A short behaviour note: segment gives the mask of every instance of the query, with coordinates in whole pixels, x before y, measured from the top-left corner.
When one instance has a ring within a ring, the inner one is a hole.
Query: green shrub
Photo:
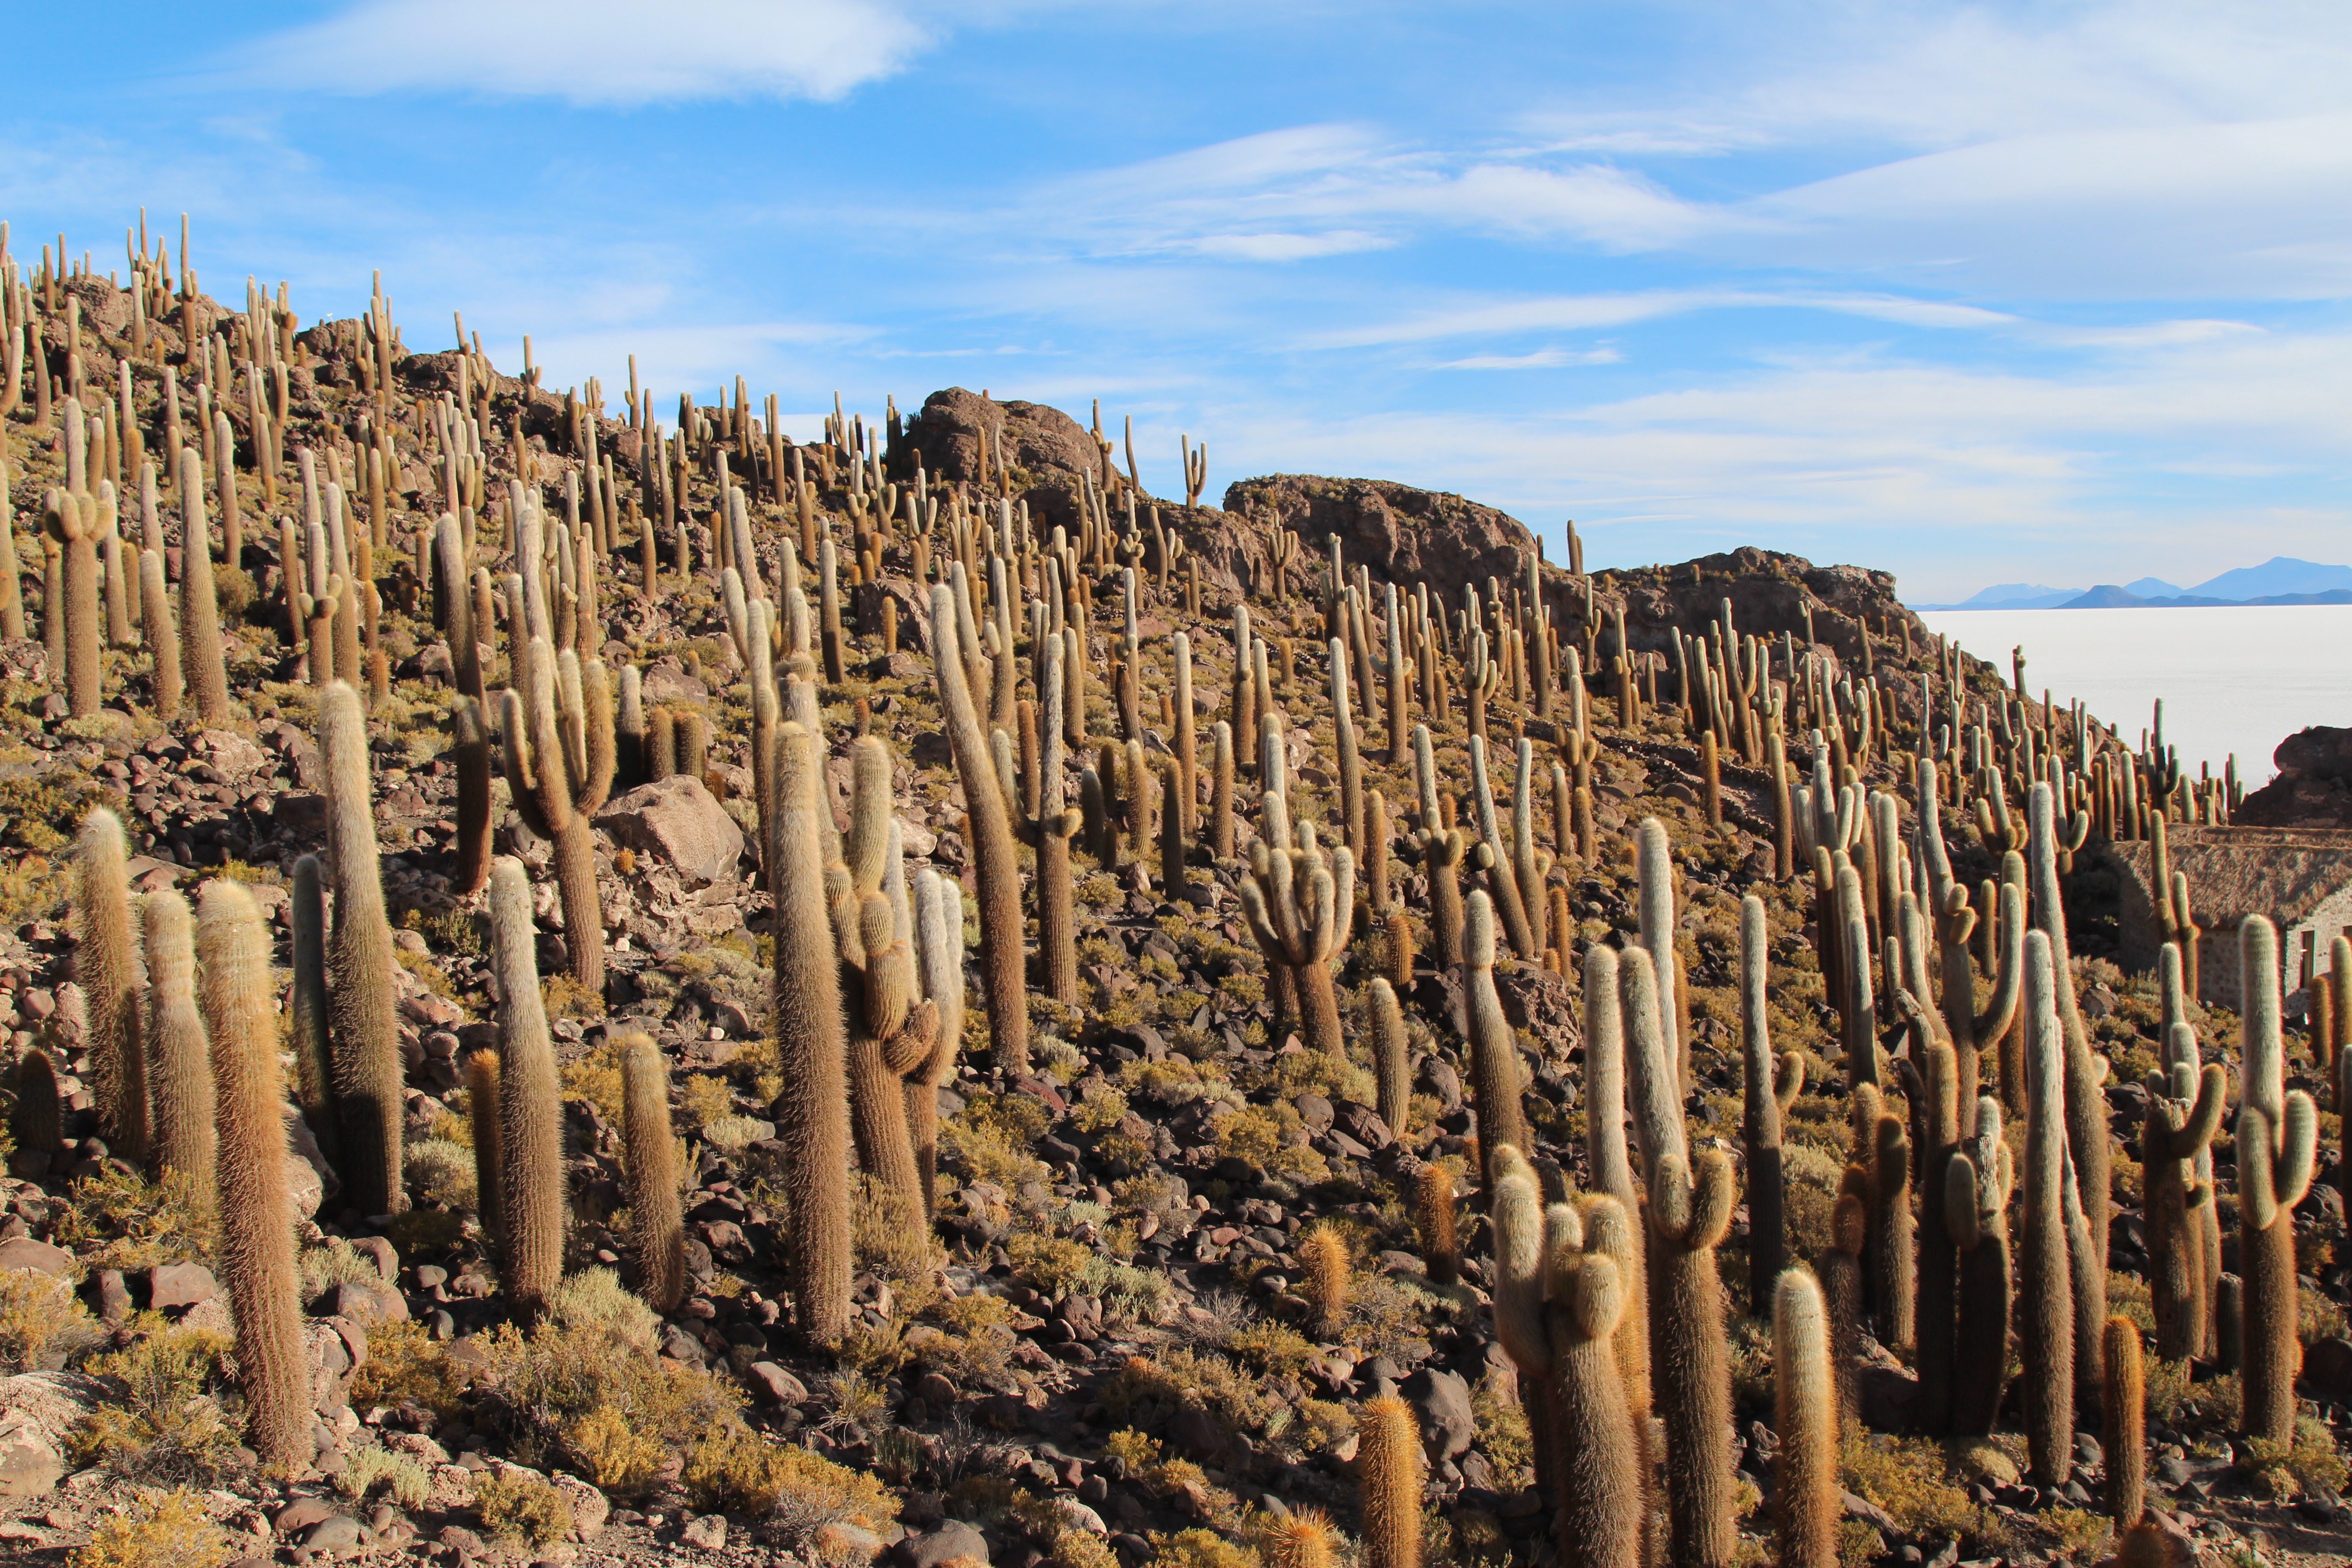
[[[208,1394],[222,1382],[223,1359],[234,1347],[229,1336],[211,1331],[166,1325],[152,1318],[154,1329],[124,1349],[91,1359],[86,1369],[120,1390],[117,1399],[94,1410],[68,1436],[68,1456],[77,1466],[100,1464],[115,1474],[135,1479],[210,1483],[227,1467],[238,1441]]]
[[[562,1540],[572,1531],[574,1521],[570,1500],[560,1489],[541,1478],[508,1468],[484,1477],[475,1487],[475,1510],[486,1532],[498,1542],[543,1547]]]
[[[362,1500],[380,1488],[402,1509],[413,1510],[422,1506],[430,1491],[430,1482],[422,1463],[409,1455],[378,1447],[362,1448],[351,1455],[335,1479],[336,1489],[355,1500]]]
[[[100,1331],[69,1283],[63,1279],[28,1270],[0,1271],[0,1375],[59,1368],[74,1352],[100,1338]]]
[[[207,1518],[201,1496],[184,1489],[141,1498],[129,1511],[100,1520],[89,1543],[77,1549],[69,1560],[71,1568],[221,1568],[236,1555],[226,1534]]]

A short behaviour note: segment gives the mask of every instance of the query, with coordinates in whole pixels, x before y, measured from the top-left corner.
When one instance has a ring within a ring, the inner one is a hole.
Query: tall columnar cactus
[[[19,1152],[38,1152],[45,1163],[54,1155],[62,1141],[62,1108],[55,1069],[47,1054],[37,1048],[27,1049],[17,1064],[13,1079],[15,1099],[10,1114],[10,1131]]]
[[[1836,1568],[1841,1510],[1838,1474],[1839,1429],[1834,1394],[1827,1311],[1820,1285],[1809,1272],[1793,1268],[1780,1276],[1773,1292],[1773,1327],[1776,1455],[1773,1502],[1781,1568]]]
[[[1622,966],[1615,950],[1595,942],[1586,952],[1583,973],[1586,1088],[1587,1165],[1594,1190],[1617,1198],[1621,1236],[1611,1249],[1635,1309],[1624,1312],[1618,1333],[1618,1358],[1626,1381],[1637,1437],[1648,1447],[1650,1397],[1649,1310],[1643,1227],[1628,1220],[1641,1212],[1628,1146],[1624,1037],[1621,1000]]]
[[[1494,1151],[1502,1144],[1522,1149],[1533,1146],[1522,1102],[1518,1055],[1513,1032],[1505,1016],[1492,978],[1496,950],[1494,910],[1484,890],[1470,895],[1465,942],[1467,970],[1464,996],[1484,1181],[1490,1187],[1497,1173]]]
[[[623,1140],[638,1289],[654,1310],[666,1313],[675,1309],[684,1293],[685,1269],[677,1145],[671,1131],[667,1061],[647,1035],[634,1032],[618,1039],[623,1095]]]
[[[1874,1289],[1880,1339],[1892,1349],[1910,1350],[1916,1342],[1916,1231],[1911,1205],[1912,1151],[1903,1116],[1892,1110],[1880,1112],[1870,1133],[1874,1145],[1872,1194],[1875,1205],[1871,1222],[1874,1237]]]
[[[966,652],[961,648],[955,587],[943,584],[934,585],[931,603],[931,633],[936,679],[957,774],[963,785],[979,889],[983,996],[995,1062],[1008,1072],[1028,1072],[1027,1004],[1019,868],[1010,815],[1002,789],[992,787],[996,778],[990,744],[979,721],[966,677]]]
[[[1675,949],[1677,884],[1666,829],[1656,817],[1644,817],[1639,825],[1637,848],[1639,943],[1650,956],[1658,1004],[1658,1023],[1666,1062],[1675,1075],[1671,1081],[1677,1100],[1687,1086],[1687,1062],[1679,1037],[1679,963]]]
[[[1749,1215],[1749,1300],[1760,1303],[1776,1285],[1785,1262],[1785,1196],[1781,1158],[1781,1119],[1804,1086],[1804,1059],[1798,1052],[1775,1057],[1769,1037],[1766,986],[1769,935],[1762,900],[1751,894],[1742,900],[1740,936],[1743,1096],[1742,1132],[1746,1153],[1746,1192]]]
[[[775,776],[777,823],[772,864],[775,867],[774,1009],[784,1089],[774,1109],[780,1136],[787,1146],[786,1181],[791,1199],[796,1318],[803,1333],[817,1346],[836,1347],[847,1332],[851,1273],[848,1091],[840,967],[826,903],[824,854],[819,822],[821,766],[815,736],[795,721],[779,725]],[[994,788],[983,754],[968,778],[975,799],[991,797]],[[935,599],[934,630],[950,622],[951,609]],[[951,645],[938,656],[943,668],[958,664]]]
[[[2227,1109],[2226,1070],[2217,1062],[2197,1070],[2194,1028],[2184,1020],[2172,1026],[2171,1070],[2149,1073],[2142,1142],[2151,1309],[2156,1329],[2156,1352],[2161,1360],[2179,1362],[2210,1355],[2211,1280],[2207,1275],[2203,1232],[2204,1213],[2214,1204],[2210,1182],[2199,1176],[2199,1159],[2206,1157]]]
[[[292,1051],[296,1067],[295,1099],[322,1154],[340,1172],[343,1167],[340,1120],[335,1104],[329,1004],[325,898],[320,863],[316,856],[304,855],[296,860],[289,890],[289,917],[292,982],[289,1005]]]
[[[1413,741],[1419,802],[1419,828],[1413,839],[1423,857],[1430,889],[1433,961],[1442,969],[1463,962],[1463,906],[1459,875],[1471,845],[1467,832],[1443,820],[1438,804],[1433,752],[1427,725],[1415,726]]]
[[[1365,1568],[1419,1568],[1423,1456],[1417,1421],[1411,1406],[1399,1397],[1382,1395],[1365,1401],[1359,1412],[1357,1467],[1360,1494],[1361,1549]]]
[[[1459,1264],[1455,1193],[1451,1172],[1442,1163],[1423,1163],[1413,1173],[1415,1220],[1429,1278],[1439,1284],[1450,1284],[1455,1279]]]
[[[1576,1206],[1555,1205],[1547,1212],[1540,1286],[1549,1303],[1539,1310],[1550,1363],[1546,1392],[1561,1459],[1554,1464],[1553,1489],[1558,1500],[1554,1537],[1570,1559],[1603,1568],[1633,1568],[1644,1560],[1647,1537],[1643,1435],[1636,1431],[1617,1350],[1623,1318],[1641,1310],[1628,1279],[1596,1235],[1622,1212],[1610,1195],[1595,1193]],[[1523,1173],[1515,1184],[1532,1185]]]
[[[2317,1106],[2304,1090],[2285,1090],[2277,934],[2268,919],[2249,915],[2240,928],[2242,997],[2241,1107],[2235,1138],[2239,1176],[2240,1269],[2242,1279],[2242,1433],[2285,1447],[2293,1441],[2296,1409],[2294,1387],[2300,1365],[2297,1282],[2293,1210],[2307,1193],[2316,1163]]]
[[[141,552],[138,566],[143,639],[152,659],[151,693],[155,717],[165,724],[176,720],[184,689],[179,639],[166,587],[163,558],[159,551],[150,550]],[[5,562],[0,562],[0,571],[8,571]]]
[[[133,938],[124,840],[121,823],[112,812],[100,807],[86,816],[75,845],[77,884],[72,909],[75,974],[86,995],[88,1037],[101,1126],[110,1152],[138,1165],[148,1158],[152,1132],[151,1097],[139,1010],[138,955]]]
[[[1978,1101],[1971,1134],[1947,1163],[1944,1194],[1946,1226],[1958,1252],[1958,1302],[1949,1431],[1956,1436],[1983,1436],[1990,1432],[2006,1377],[2012,1290],[2011,1258],[2006,1215],[2013,1183],[2011,1154],[2002,1136],[2000,1101],[1988,1095]]]
[[[178,486],[183,512],[181,592],[179,626],[183,668],[192,687],[199,721],[210,728],[228,719],[230,708],[209,530],[205,510],[202,459],[194,448],[183,448]]]
[[[469,898],[488,881],[491,854],[491,749],[481,707],[472,697],[460,697],[453,711],[453,741],[450,748],[457,777],[457,865],[451,889]]]
[[[1287,967],[1296,977],[1306,1047],[1343,1061],[1346,1054],[1332,969],[1348,942],[1354,911],[1354,858],[1343,844],[1326,855],[1318,846],[1312,823],[1299,826],[1294,840],[1285,795],[1271,787],[1262,794],[1262,833],[1251,850],[1252,877],[1239,889],[1244,915],[1268,964]]]
[[[926,1215],[935,1213],[939,1091],[953,1075],[962,1037],[965,1000],[961,888],[926,866],[914,879],[913,942],[921,990],[938,1016],[930,1055],[904,1085],[908,1123],[922,1185]]]
[[[1916,1359],[1921,1388],[1920,1424],[1928,1432],[1941,1434],[1949,1429],[1953,1394],[1953,1367],[1958,1327],[1958,1257],[1946,1211],[1949,1167],[1961,1144],[1957,1058],[1948,1040],[1914,1041],[1922,1072],[1915,1108],[1919,1206],[1916,1228]]]
[[[2087,1226],[2085,1264],[2074,1272],[2080,1286],[2076,1309],[2078,1342],[2086,1352],[2093,1348],[2106,1316],[2105,1293],[2112,1201],[2112,1154],[2104,1083],[2105,1064],[2095,1056],[2076,1002],[2057,865],[2063,839],[2078,844],[2079,831],[2061,832],[2050,784],[2035,784],[2029,803],[2031,887],[2033,924],[2045,933],[2051,947],[2056,1008],[2062,1029],[2067,1146],[2075,1169],[2075,1185]],[[2079,1366],[2075,1369],[2087,1384],[2095,1382],[2096,1368]]]
[[[2052,943],[2039,930],[2028,934],[2025,986],[2026,1046],[2030,1110],[2026,1145],[2021,1247],[2021,1300],[2018,1325],[2025,1369],[2024,1417],[2032,1472],[2041,1484],[2063,1486],[2072,1469],[2074,1366],[2074,1307],[2063,1194],[2068,1152],[2064,1115],[2063,1048]]]
[[[568,974],[574,984],[601,1000],[604,983],[603,912],[597,889],[593,818],[608,796],[615,768],[613,713],[604,667],[599,658],[580,659],[571,648],[558,654],[542,637],[531,637],[523,659],[529,696],[509,686],[502,698],[507,779],[514,806],[531,833],[551,842],[564,927]]]
[[[1521,885],[1514,872],[1510,848],[1504,842],[1493,800],[1483,738],[1473,736],[1469,742],[1474,799],[1479,834],[1475,852],[1477,865],[1486,872],[1497,917],[1515,953],[1526,960],[1539,957],[1541,950],[1531,927]]]
[[[97,542],[102,529],[99,521],[97,497],[52,489],[43,501],[43,532],[61,548],[60,601],[45,605],[45,618],[63,616],[65,689],[70,713],[77,718],[95,712],[100,705],[101,648]]]
[[[1723,1307],[1715,1250],[1729,1228],[1735,1199],[1730,1164],[1717,1150],[1690,1159],[1676,1068],[1660,1018],[1664,1009],[1648,949],[1635,946],[1621,956],[1620,987],[1634,1121],[1646,1174],[1646,1250],[1654,1382],[1665,1424],[1668,1496],[1674,1558],[1680,1563],[1719,1568],[1729,1563],[1738,1542],[1732,1507],[1732,1469],[1728,1443],[1731,1410]]]
[[[2127,1531],[2145,1516],[2147,1454],[2145,1383],[2140,1336],[2136,1323],[2120,1314],[2107,1320],[2103,1335],[2105,1408],[2104,1455],[2106,1466],[2105,1500],[2110,1519],[2118,1531]]]
[[[1056,1000],[1073,1005],[1079,999],[1070,852],[1072,839],[1083,825],[1083,813],[1067,805],[1066,788],[1063,661],[1066,656],[1062,638],[1042,637],[1039,679],[1042,710],[1022,706],[1022,764],[1018,784],[1013,780],[1010,744],[1001,730],[990,736],[1000,784],[1009,809],[1017,811],[1014,831],[1035,850],[1034,896],[1038,915],[1041,980],[1044,992]]]
[[[1211,822],[1210,845],[1213,859],[1230,860],[1234,855],[1235,842],[1234,805],[1234,772],[1233,729],[1229,722],[1220,720],[1213,726]]]
[[[538,975],[531,898],[525,868],[518,858],[499,856],[493,866],[488,899],[499,997],[497,1020],[500,1039],[498,1071],[498,1204],[502,1280],[519,1311],[537,1312],[561,1279],[566,1229],[561,1088]]]
[[[1344,645],[1339,638],[1329,641],[1328,688],[1341,791],[1341,816],[1347,846],[1360,858],[1364,848],[1364,795],[1358,738],[1350,700]]]
[[[1850,1436],[1860,1432],[1858,1366],[1862,1336],[1862,1257],[1867,1236],[1866,1206],[1859,1193],[1842,1192],[1832,1207],[1830,1243],[1816,1258],[1816,1270],[1823,1293],[1829,1320],[1835,1402],[1841,1432]]]
[[[164,1170],[176,1173],[201,1194],[213,1192],[215,1165],[215,1099],[208,1040],[196,1000],[193,917],[185,899],[168,889],[147,895],[141,910],[148,983],[144,1034],[153,1069],[153,1103],[158,1163]]]
[[[887,748],[870,734],[853,745],[852,826],[846,842],[848,886],[835,895],[832,919],[849,1003],[846,1066],[853,1131],[861,1165],[913,1223],[925,1212],[923,1183],[906,1112],[905,1079],[929,1060],[938,1026],[937,1005],[919,999],[917,965],[910,940],[899,934],[892,900],[882,890],[890,868],[892,769]]]
[[[344,1161],[341,1170],[352,1203],[363,1215],[386,1215],[404,1208],[402,1152],[404,1100],[395,996],[396,954],[383,901],[370,789],[366,721],[356,692],[339,680],[321,694],[319,745],[327,783],[329,841],[334,879],[335,912],[329,954],[333,983],[330,1000],[334,1095]]]
[[[1378,1112],[1392,1135],[1401,1140],[1406,1138],[1410,1107],[1411,1079],[1404,1025],[1394,988],[1387,978],[1375,978],[1370,986],[1370,1019]]]
[[[249,892],[236,883],[215,879],[200,894],[197,952],[201,963],[201,1003],[209,1033],[219,1142],[215,1180],[220,1237],[215,1261],[229,1299],[236,1334],[238,1375],[246,1403],[247,1441],[269,1469],[290,1475],[307,1467],[314,1453],[294,1241],[294,1219],[285,1173],[289,1155],[283,1117],[269,933]]]

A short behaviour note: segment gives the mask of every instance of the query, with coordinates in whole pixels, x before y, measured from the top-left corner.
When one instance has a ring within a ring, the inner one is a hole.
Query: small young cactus
[[[62,1140],[62,1109],[55,1069],[47,1054],[37,1047],[26,1051],[16,1066],[13,1085],[15,1099],[10,1116],[10,1132],[18,1152],[37,1152],[45,1160],[54,1155]]]
[[[100,807],[86,816],[75,846],[77,885],[72,908],[75,976],[86,994],[88,1033],[102,1131],[110,1152],[137,1165],[148,1159],[152,1133],[151,1096],[139,1010],[138,954],[133,939],[124,840],[121,823],[112,812]]]
[[[158,1162],[163,1169],[177,1173],[201,1193],[212,1193],[215,1168],[215,1099],[210,1058],[210,1045],[196,1001],[193,916],[184,898],[168,889],[148,894],[140,911],[149,985],[144,1034],[153,1069],[153,1102]]]
[[[2110,1519],[2119,1532],[2137,1524],[2145,1513],[2147,1455],[2145,1384],[2141,1342],[2137,1327],[2129,1318],[2118,1315],[2108,1318],[2103,1335],[2105,1411],[2104,1457],[2106,1468],[2105,1500]]]
[[[1365,1401],[1359,1411],[1357,1467],[1361,1498],[1361,1547],[1364,1568],[1420,1568],[1423,1455],[1418,1424],[1411,1406],[1399,1397],[1381,1395]]]
[[[1379,1113],[1393,1137],[1405,1139],[1410,1110],[1411,1079],[1404,1025],[1396,994],[1388,978],[1377,978],[1371,981],[1370,1008],[1371,1044]]]
[[[488,894],[493,963],[499,983],[498,1157],[499,1233],[504,1286],[520,1313],[538,1312],[561,1279],[566,1227],[562,1091],[540,987],[530,891],[522,861],[501,856],[493,864]]]
[[[336,909],[329,951],[332,983],[330,1004],[334,1097],[344,1158],[341,1173],[352,1202],[365,1215],[394,1214],[406,1206],[403,1181],[404,1078],[395,1004],[396,955],[382,890],[379,853],[371,802],[366,722],[355,690],[338,680],[320,696],[320,752],[327,779],[328,823]]]
[[[671,1312],[684,1294],[685,1269],[677,1148],[671,1131],[667,1064],[660,1050],[647,1035],[634,1032],[618,1039],[623,1094],[623,1139],[638,1288],[646,1301],[658,1312]]]
[[[1344,1323],[1349,1303],[1351,1274],[1349,1247],[1342,1234],[1328,1226],[1318,1225],[1310,1228],[1298,1241],[1296,1250],[1301,1271],[1300,1292],[1311,1310],[1316,1333],[1326,1338],[1336,1338]]]
[[[284,1171],[290,1158],[284,1122],[269,932],[251,895],[237,883],[215,879],[201,891],[197,944],[201,966],[200,997],[209,1036],[219,1138],[216,1176],[220,1241],[215,1257],[235,1323],[237,1373],[245,1397],[247,1442],[271,1471],[297,1473],[313,1458],[308,1368],[294,1250],[294,1219]]]
[[[2298,1295],[2293,1212],[2309,1190],[2316,1162],[2317,1106],[2304,1090],[2284,1090],[2284,1047],[2281,1026],[2277,931],[2265,917],[2249,915],[2241,926],[2241,975],[2243,997],[2241,1106],[2235,1139],[2239,1177],[2240,1267],[2242,1279],[2242,1433],[2285,1447],[2293,1442],[2296,1410],[2294,1384],[2299,1369]]]
[[[1429,1278],[1439,1284],[1452,1283],[1459,1270],[1459,1248],[1456,1231],[1455,1193],[1451,1173],[1444,1164],[1424,1162],[1413,1173],[1415,1222]]]
[[[1820,1284],[1804,1269],[1792,1268],[1780,1275],[1773,1294],[1774,1432],[1778,1438],[1773,1500],[1781,1568],[1835,1568],[1841,1512],[1838,1474],[1839,1432],[1832,1365],[1828,1316]]]

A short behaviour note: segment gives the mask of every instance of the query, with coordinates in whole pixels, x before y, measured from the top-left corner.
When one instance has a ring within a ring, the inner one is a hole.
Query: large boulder
[[[1494,578],[1506,586],[1522,579],[1537,542],[1528,526],[1501,510],[1456,496],[1386,480],[1285,474],[1242,480],[1227,488],[1223,510],[1267,526],[1277,524],[1299,534],[1300,552],[1289,570],[1290,586],[1299,589],[1318,576],[1335,534],[1347,565],[1369,564],[1377,582],[1423,583],[1444,598],[1449,613],[1459,609],[1465,585]]]
[[[664,859],[684,873],[706,882],[731,881],[745,844],[741,830],[700,780],[679,773],[642,785],[609,801],[594,821],[624,847]]]
[[[2267,784],[2247,796],[2231,816],[2232,825],[2279,827],[2352,827],[2352,729],[2314,725],[2284,739],[2273,752],[2277,773]]]
[[[67,1372],[33,1372],[0,1380],[0,1497],[27,1497],[47,1494],[62,1476],[68,1433],[110,1395],[105,1383],[95,1377]]]
[[[933,393],[891,449],[892,463],[910,466],[916,451],[928,472],[941,479],[977,484],[982,477],[982,443],[990,441],[988,462],[992,481],[999,452],[1010,473],[1014,499],[1025,499],[1041,535],[1057,524],[1075,531],[1082,517],[1082,475],[1091,473],[1100,484],[1109,458],[1085,427],[1056,408],[1016,400],[998,402],[958,386]]]

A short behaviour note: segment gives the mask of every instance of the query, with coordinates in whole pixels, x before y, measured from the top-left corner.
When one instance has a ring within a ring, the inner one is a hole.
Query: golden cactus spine
[[[125,846],[121,822],[112,812],[100,808],[86,816],[74,847],[77,881],[72,910],[75,977],[85,992],[89,1037],[101,1125],[110,1152],[137,1165],[148,1159],[152,1134],[151,1094],[139,1012],[138,956],[132,931]]]
[[[215,1100],[208,1040],[196,1000],[193,916],[184,897],[164,889],[146,896],[140,910],[149,985],[145,1034],[153,1072],[153,1101],[158,1162],[164,1170],[177,1173],[200,1193],[212,1193],[215,1168]]]
[[[494,964],[499,981],[498,1192],[503,1282],[519,1312],[538,1312],[561,1278],[566,1229],[561,1088],[540,985],[530,893],[524,866],[512,857],[500,857],[493,864],[488,897]]]
[[[328,952],[333,984],[329,1001],[335,1107],[344,1159],[341,1170],[352,1204],[367,1215],[392,1214],[405,1206],[402,1156],[404,1098],[395,996],[396,955],[383,896],[379,853],[372,805],[366,721],[355,690],[339,680],[320,697],[320,752],[326,773],[331,861],[334,881],[335,916]]]

